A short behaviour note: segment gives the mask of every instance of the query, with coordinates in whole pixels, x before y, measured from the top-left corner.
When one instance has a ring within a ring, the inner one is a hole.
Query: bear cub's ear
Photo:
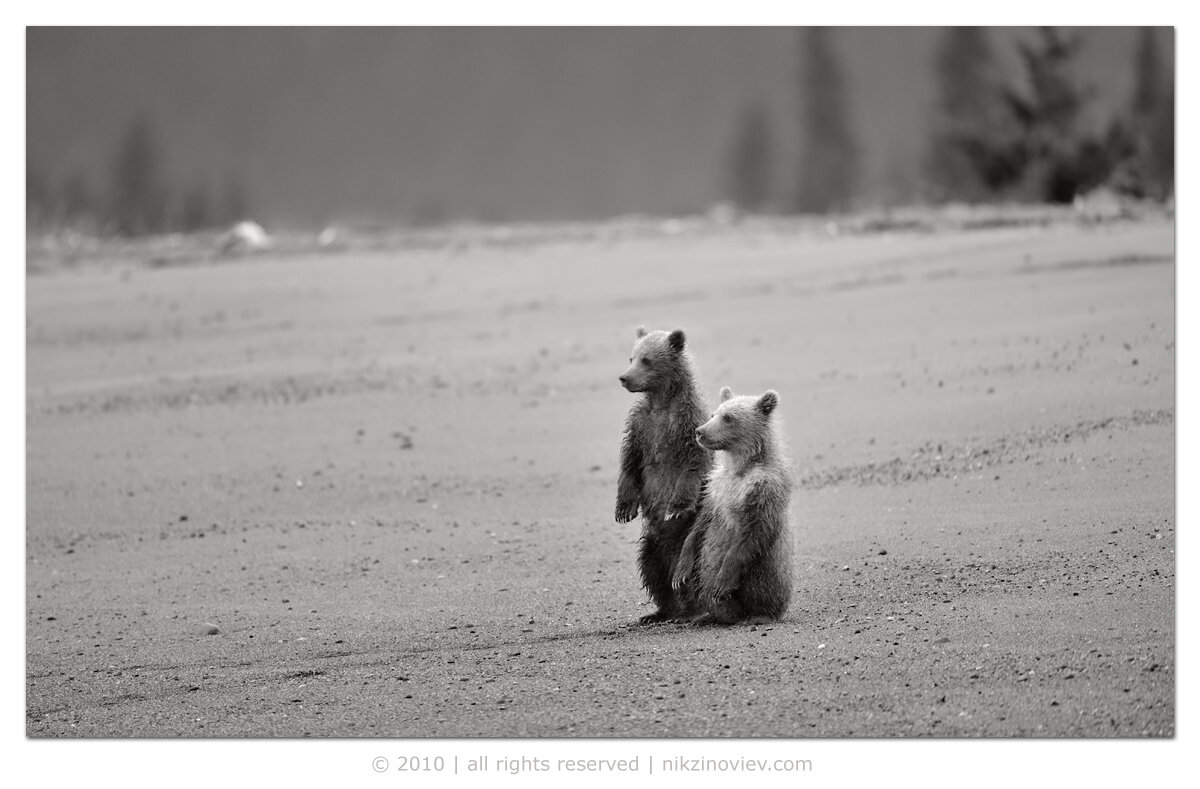
[[[686,336],[683,330],[677,328],[668,335],[668,342],[671,348],[676,352],[681,352],[684,350],[686,343]]]
[[[647,335],[647,331],[644,326],[638,326],[636,330],[636,337],[639,339]]]
[[[767,390],[759,399],[756,404],[757,409],[764,415],[769,415],[778,406],[779,398],[778,394],[773,390]]]
[[[729,400],[733,395],[731,388],[726,386],[720,390],[719,395],[721,402]]]

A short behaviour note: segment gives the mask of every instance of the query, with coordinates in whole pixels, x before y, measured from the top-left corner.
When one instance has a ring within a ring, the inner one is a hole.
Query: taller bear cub
[[[727,386],[720,393],[722,402],[711,418],[694,432],[698,445],[716,451],[714,467],[707,481],[704,504],[673,571],[672,585],[697,613],[694,623],[768,622],[783,617],[793,593],[792,538],[787,515],[792,486],[786,454],[773,413],[780,401],[776,392],[768,391],[759,397],[745,396],[734,397]]]
[[[639,550],[639,567],[643,583],[658,607],[656,611],[641,618],[642,623],[670,620],[686,613],[671,585],[671,574],[684,541],[691,528],[700,505],[703,482],[711,466],[711,453],[695,441],[695,428],[704,421],[707,410],[695,383],[694,371],[683,330],[648,332],[639,326],[628,370],[618,378],[627,391],[643,394],[628,413],[622,446],[615,517],[621,523],[630,522],[640,510],[644,521]]]

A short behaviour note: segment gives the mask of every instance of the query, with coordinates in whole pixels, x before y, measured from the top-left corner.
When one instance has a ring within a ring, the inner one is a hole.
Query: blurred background
[[[682,28],[628,29],[28,28],[27,33],[27,226],[33,235],[65,231],[103,238],[200,231],[252,218],[269,229],[319,229],[341,223],[431,227],[446,223],[587,220],[634,214],[680,216],[724,210],[779,215],[848,212],[872,207],[959,202],[1066,203],[1099,190],[1135,199],[1171,200],[1174,168],[1174,34],[1171,28]]]

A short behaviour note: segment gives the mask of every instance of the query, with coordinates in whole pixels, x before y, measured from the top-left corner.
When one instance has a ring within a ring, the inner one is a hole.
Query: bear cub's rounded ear
[[[644,326],[638,326],[636,330],[636,337],[639,339],[647,335],[647,331]]]
[[[773,390],[767,390],[759,399],[756,405],[757,409],[765,415],[769,415],[778,405],[779,399],[778,393]]]
[[[682,352],[686,344],[686,335],[682,329],[676,329],[669,334],[668,338],[668,342],[671,348],[677,352]]]
[[[733,395],[731,388],[729,386],[725,386],[720,390],[719,395],[721,401],[723,402],[729,400]]]

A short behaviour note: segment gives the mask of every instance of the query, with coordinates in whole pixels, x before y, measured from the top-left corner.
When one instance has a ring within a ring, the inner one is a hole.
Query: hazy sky
[[[27,145],[29,160],[56,181],[82,169],[94,190],[102,190],[121,133],[140,112],[152,119],[171,178],[180,187],[200,180],[218,192],[231,171],[243,177],[261,221],[312,225],[340,219],[401,219],[422,213],[488,219],[570,219],[638,212],[677,213],[701,210],[721,196],[722,167],[742,108],[757,101],[767,106],[780,155],[779,190],[793,184],[799,124],[797,31],[785,28],[595,29],[412,29],[30,28],[27,35]],[[916,175],[933,94],[931,59],[941,30],[935,28],[837,29],[834,35],[850,89],[852,121],[863,154],[861,191],[867,201],[884,200]],[[1135,32],[1128,28],[1085,29],[1078,73],[1097,88],[1094,116],[1099,121],[1129,99]],[[1014,64],[1013,41],[1029,30],[993,30],[993,45],[1000,59]],[[1167,54],[1173,54],[1169,32],[1163,31]]]

